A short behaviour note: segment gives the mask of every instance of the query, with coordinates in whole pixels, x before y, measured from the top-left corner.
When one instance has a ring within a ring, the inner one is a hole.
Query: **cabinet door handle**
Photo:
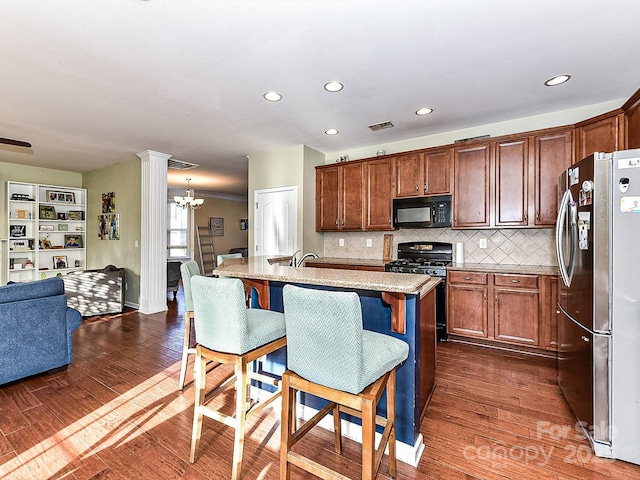
[[[590,341],[588,337],[584,336],[581,337],[581,338],[583,341],[588,343]]]
[[[463,279],[469,281],[473,279],[470,277],[463,277]]]
[[[495,301],[496,305],[500,305],[499,304],[498,294],[496,292],[495,297]]]
[[[336,226],[340,225],[339,224],[339,222],[337,218],[335,222]]]
[[[419,191],[419,184],[416,183],[416,193],[420,192]]]
[[[520,280],[516,280],[512,279],[511,282],[512,283],[520,283]]]
[[[426,194],[428,190],[428,186],[427,181],[425,181],[424,186],[424,193]]]
[[[485,290],[483,293],[483,297],[485,304],[487,301],[487,293]]]

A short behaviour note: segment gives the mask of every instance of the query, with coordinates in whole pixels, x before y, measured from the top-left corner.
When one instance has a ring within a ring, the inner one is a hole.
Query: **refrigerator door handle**
[[[559,208],[556,224],[556,251],[559,268],[563,282],[567,287],[571,285],[574,270],[575,260],[575,246],[577,239],[577,224],[575,204],[570,190],[566,190],[563,195]],[[569,261],[568,265],[564,257],[563,240],[564,236],[565,220],[570,206],[572,206],[571,211],[572,218],[571,221],[571,240]]]

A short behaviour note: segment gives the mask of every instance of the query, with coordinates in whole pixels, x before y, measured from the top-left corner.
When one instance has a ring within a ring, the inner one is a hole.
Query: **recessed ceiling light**
[[[324,85],[324,89],[329,92],[336,92],[340,91],[344,88],[343,84],[337,81],[330,81]]]
[[[338,130],[334,128],[331,128],[327,130],[326,129],[325,134],[330,135],[336,135],[340,132]]]
[[[551,78],[543,83],[547,86],[554,86],[562,84],[568,81],[571,77],[571,75],[565,74],[561,74],[563,75],[558,75]]]
[[[416,115],[423,116],[431,114],[433,111],[433,109],[429,107],[422,107],[415,112]]]
[[[263,94],[263,97],[267,100],[272,102],[276,102],[281,100],[282,99],[282,95],[274,91],[270,91]]]

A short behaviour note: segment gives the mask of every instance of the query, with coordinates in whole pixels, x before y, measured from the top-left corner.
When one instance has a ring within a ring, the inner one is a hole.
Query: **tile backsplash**
[[[393,234],[393,259],[397,256],[397,244],[401,242],[414,241],[432,241],[449,242],[455,245],[461,241],[464,245],[464,255],[466,263],[477,263],[517,265],[556,266],[554,229],[511,229],[489,230],[453,230],[449,228],[436,228],[434,229],[401,229],[394,232],[386,232]],[[384,232],[339,232],[324,234],[324,257],[379,259],[382,257]],[[486,239],[487,248],[480,249],[479,244],[481,239]],[[366,246],[369,239],[371,240],[372,247]],[[340,239],[344,239],[344,246],[340,246]]]

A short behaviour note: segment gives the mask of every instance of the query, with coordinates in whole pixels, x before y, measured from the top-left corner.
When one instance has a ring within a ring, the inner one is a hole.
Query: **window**
[[[168,258],[171,259],[188,257],[189,240],[189,220],[191,212],[189,208],[183,208],[178,206],[174,201],[168,202],[167,214],[168,216],[167,221],[168,235],[167,240]]]

